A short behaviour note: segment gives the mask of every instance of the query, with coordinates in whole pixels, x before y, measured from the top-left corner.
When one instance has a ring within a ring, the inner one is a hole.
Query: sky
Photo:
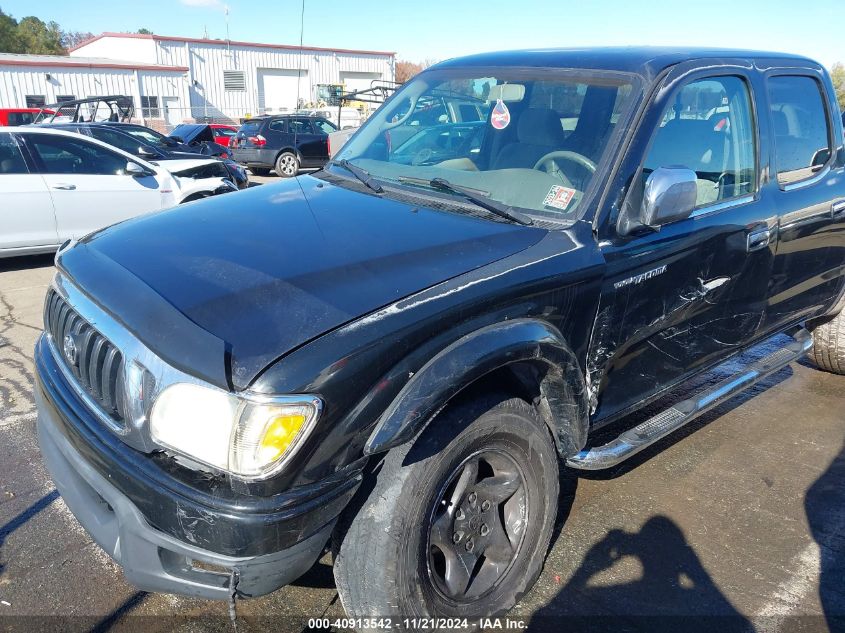
[[[808,55],[826,65],[845,60],[845,0],[600,0],[305,0],[304,41],[305,45],[398,52],[399,58],[412,61],[439,60],[477,52],[523,48],[614,45],[694,45],[773,50]],[[226,38],[225,7],[229,7],[229,34],[232,40],[292,44],[299,44],[301,0],[273,0],[269,3],[252,0],[151,0],[75,2],[64,0],[0,0],[0,9],[18,19],[34,12],[40,19],[57,21],[64,30],[99,32],[110,31],[134,31],[143,27],[161,35],[196,37]]]

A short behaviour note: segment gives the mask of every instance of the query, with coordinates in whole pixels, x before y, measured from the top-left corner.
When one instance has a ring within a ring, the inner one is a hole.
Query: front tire
[[[814,327],[813,332],[814,342],[810,353],[810,357],[814,364],[821,369],[836,374],[845,375],[845,310],[834,318],[826,321]]]
[[[556,516],[559,485],[557,457],[550,433],[532,406],[517,398],[487,396],[457,404],[441,413],[413,444],[396,448],[387,454],[373,487],[354,516],[336,551],[334,574],[341,602],[349,616],[436,617],[472,618],[503,615],[533,586],[543,566]]]
[[[283,152],[276,158],[275,171],[277,175],[283,178],[290,178],[296,176],[299,170],[299,162],[295,154],[291,152]]]

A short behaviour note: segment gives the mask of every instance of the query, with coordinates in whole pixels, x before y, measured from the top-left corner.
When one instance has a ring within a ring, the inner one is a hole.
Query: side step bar
[[[799,359],[809,351],[813,343],[812,334],[804,328],[794,334],[793,341],[786,346],[751,364],[739,375],[725,379],[706,392],[681,402],[647,420],[641,424],[624,432],[614,440],[602,446],[586,449],[567,459],[567,465],[573,468],[585,470],[600,470],[615,466],[680,428],[706,412],[778,371],[790,363]]]

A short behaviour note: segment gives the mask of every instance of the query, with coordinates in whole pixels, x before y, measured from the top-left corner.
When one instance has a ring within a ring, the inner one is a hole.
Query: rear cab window
[[[767,79],[770,105],[770,119],[774,137],[776,170],[779,184],[783,187],[802,182],[815,176],[832,158],[831,128],[821,84],[815,78],[804,75],[776,75]]]

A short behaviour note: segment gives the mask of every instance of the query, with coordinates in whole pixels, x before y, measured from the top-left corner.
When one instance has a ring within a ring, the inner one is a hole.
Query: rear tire
[[[809,357],[818,368],[836,374],[845,375],[845,310],[834,318],[826,321],[814,327],[813,332],[814,341]]]
[[[282,152],[277,158],[275,164],[275,171],[277,175],[283,178],[290,178],[296,176],[299,170],[299,162],[295,154],[291,152]]]
[[[334,573],[341,602],[350,617],[445,617],[473,619],[504,614],[534,585],[546,556],[556,516],[559,486],[557,454],[549,431],[532,406],[521,399],[487,395],[448,408],[412,443],[389,451],[370,488],[362,487],[362,496],[341,521],[345,531],[336,543]]]

